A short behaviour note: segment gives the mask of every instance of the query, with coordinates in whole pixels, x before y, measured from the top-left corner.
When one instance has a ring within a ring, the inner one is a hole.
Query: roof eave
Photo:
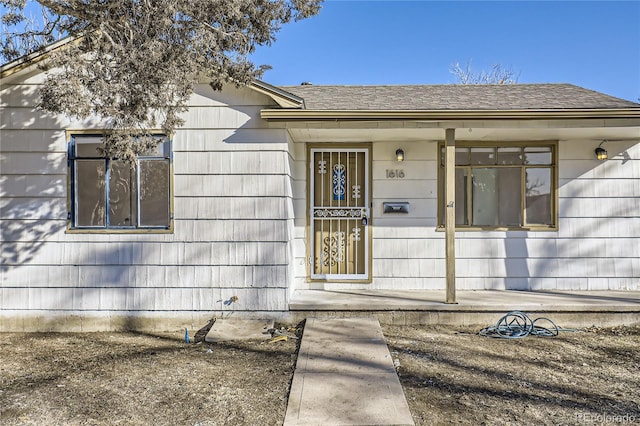
[[[516,110],[333,110],[285,109],[262,109],[261,118],[274,121],[321,121],[325,120],[340,121],[358,120],[363,121],[392,120],[427,120],[448,121],[471,120],[538,120],[561,119],[606,119],[631,118],[640,119],[640,108],[602,108],[598,109],[538,109]]]
[[[259,80],[253,80],[249,85],[250,88],[258,92],[268,96],[276,102],[276,103],[283,108],[290,108],[299,109],[304,107],[304,99],[291,93]]]
[[[33,67],[46,58],[54,51],[72,42],[80,40],[83,36],[69,36],[49,45],[44,48],[31,53],[31,54],[26,55],[0,66],[0,78],[5,78],[28,68]]]

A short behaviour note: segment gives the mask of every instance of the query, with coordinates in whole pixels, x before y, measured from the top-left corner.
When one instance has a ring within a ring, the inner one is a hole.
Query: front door
[[[315,280],[370,280],[369,263],[370,240],[369,235],[370,218],[369,205],[369,148],[317,149],[313,147],[310,151],[310,217],[310,279]]]

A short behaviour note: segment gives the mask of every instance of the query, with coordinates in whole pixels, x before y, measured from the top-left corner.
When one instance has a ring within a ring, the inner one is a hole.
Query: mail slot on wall
[[[383,212],[386,213],[404,213],[408,214],[409,212],[409,202],[383,202]]]

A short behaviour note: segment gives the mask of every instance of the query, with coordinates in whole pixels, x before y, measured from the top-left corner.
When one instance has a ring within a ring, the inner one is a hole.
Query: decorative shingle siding
[[[640,273],[640,141],[610,142],[606,144],[612,158],[604,163],[594,159],[593,141],[576,138],[559,141],[558,231],[456,231],[456,287],[460,290],[508,289],[550,291],[557,290],[638,290]],[[322,285],[325,290],[342,289],[401,290],[445,289],[445,251],[444,232],[437,231],[437,143],[433,140],[398,142],[373,142],[373,206],[372,210],[373,240],[373,279],[370,284],[328,283]],[[299,231],[296,247],[296,288],[314,288],[306,282],[304,232]],[[408,201],[411,207],[409,215],[383,215],[381,204],[385,201]],[[405,171],[406,179],[386,180],[383,175],[386,169],[399,167]],[[408,154],[401,165],[390,160],[388,155],[401,145]],[[302,202],[296,216],[304,214]]]
[[[94,328],[110,328],[115,318],[152,315],[175,319],[171,326],[178,324],[193,326],[189,321],[234,310],[258,313],[276,313],[288,310],[287,300],[291,202],[291,184],[288,168],[289,157],[286,130],[270,129],[259,117],[259,109],[270,105],[269,99],[248,89],[229,88],[216,93],[206,85],[198,86],[186,116],[186,123],[173,137],[174,167],[174,232],[169,234],[123,234],[67,233],[67,146],[65,129],[102,130],[102,124],[89,122],[74,123],[62,117],[52,117],[35,110],[36,92],[40,79],[37,75],[29,79],[2,86],[1,187],[0,213],[2,236],[2,261],[0,283],[0,306],[3,312],[3,328],[42,328],[44,319],[62,314],[61,326],[71,317],[104,317]],[[235,295],[239,298],[237,303],[225,307],[222,302]],[[9,318],[24,318],[17,322]]]
[[[372,149],[372,283],[320,283],[323,289],[445,289],[445,233],[438,229],[438,142],[444,138],[444,123],[405,120],[389,121],[305,121],[268,123],[260,118],[260,110],[279,108],[269,97],[247,88],[213,92],[206,83],[197,87],[185,116],[186,124],[173,136],[174,229],[172,233],[66,233],[68,208],[67,129],[100,131],[105,124],[91,120],[75,121],[37,111],[37,88],[43,77],[36,72],[23,78],[12,77],[3,83],[0,101],[0,229],[1,233],[0,298],[0,330],[45,329],[99,329],[131,326],[130,317],[169,318],[160,328],[197,324],[224,310],[242,311],[242,315],[280,315],[287,311],[289,296],[294,289],[315,288],[307,279],[307,142],[337,144],[366,142]],[[498,121],[479,119],[472,123],[456,122],[456,139],[492,144],[498,141],[558,141],[558,231],[480,231],[456,233],[457,289],[606,290],[638,289],[640,269],[640,121],[620,119]],[[639,104],[566,84],[478,86],[293,86],[282,88],[304,99],[304,107],[313,110],[505,110],[640,109]],[[411,203],[408,215],[382,214],[382,202],[405,201]],[[592,150],[608,135],[622,135],[605,143],[611,159],[598,163]],[[389,180],[385,170],[402,168],[405,178]],[[397,163],[393,155],[398,146],[406,151],[404,163]],[[226,307],[222,302],[236,295],[239,302]]]

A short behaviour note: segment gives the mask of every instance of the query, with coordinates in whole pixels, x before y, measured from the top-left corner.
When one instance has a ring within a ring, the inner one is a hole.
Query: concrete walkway
[[[378,320],[373,318],[323,319],[310,318],[306,322],[290,393],[284,425],[414,425],[413,421]]]

